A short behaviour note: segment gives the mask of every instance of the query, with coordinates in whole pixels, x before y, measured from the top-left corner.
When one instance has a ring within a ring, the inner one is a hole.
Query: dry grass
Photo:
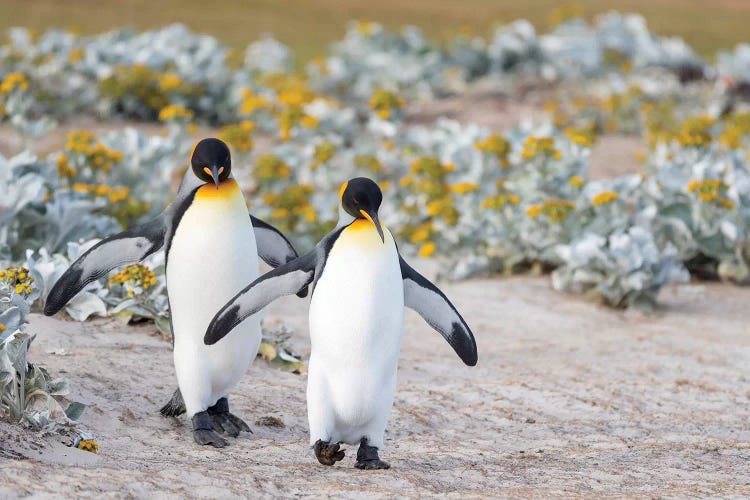
[[[0,0],[0,30],[21,25],[39,30],[52,26],[74,28],[84,33],[91,33],[122,26],[131,26],[141,29],[160,27],[171,22],[180,21],[198,31],[215,35],[233,47],[240,49],[263,33],[272,33],[295,49],[303,61],[324,52],[329,42],[341,37],[347,20],[358,18],[381,21],[391,29],[405,24],[414,24],[423,28],[429,36],[446,37],[465,27],[483,35],[489,33],[493,25],[524,17],[546,30],[550,11],[561,2],[553,0],[528,0],[524,2],[501,0],[413,0],[409,2],[390,0],[313,0],[309,1],[275,0],[215,0],[209,4],[198,0],[67,0]],[[718,48],[729,47],[746,38],[746,21],[750,15],[750,2],[737,0],[578,0],[588,16],[612,9],[643,13],[657,32],[683,36],[702,53],[711,54]]]

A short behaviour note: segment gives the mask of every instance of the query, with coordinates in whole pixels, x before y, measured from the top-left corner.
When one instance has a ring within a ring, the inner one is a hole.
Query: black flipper
[[[271,302],[281,296],[295,294],[312,283],[315,275],[317,259],[317,253],[314,249],[312,252],[280,266],[255,280],[240,292],[216,313],[208,327],[204,339],[205,345],[213,345],[229,333],[236,326],[245,319],[259,311]]]
[[[408,265],[401,256],[399,256],[404,288],[404,299],[405,305],[420,314],[424,320],[444,337],[465,364],[472,366],[476,365],[478,358],[476,342],[470,329],[462,317],[441,290],[431,282]]]
[[[297,252],[289,241],[278,229],[258,218],[250,214],[251,221],[254,229],[256,243],[259,257],[271,267],[276,268],[283,264],[298,258]],[[297,295],[304,298],[307,294],[307,288],[303,288]]]
[[[90,283],[106,275],[112,270],[122,265],[138,262],[162,248],[165,242],[167,226],[163,215],[147,223],[130,229],[102,240],[76,260],[55,284],[49,293],[45,301],[44,314],[51,317],[66,305],[68,301]]]
[[[160,410],[160,415],[167,417],[175,417],[184,414],[186,410],[185,404],[181,393],[179,387],[174,393],[172,397]]]

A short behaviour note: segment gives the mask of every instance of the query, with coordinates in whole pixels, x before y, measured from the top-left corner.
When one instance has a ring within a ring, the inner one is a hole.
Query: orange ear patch
[[[343,183],[340,189],[339,195],[340,197],[340,204],[343,198],[343,195],[348,185],[348,181],[347,181]]]

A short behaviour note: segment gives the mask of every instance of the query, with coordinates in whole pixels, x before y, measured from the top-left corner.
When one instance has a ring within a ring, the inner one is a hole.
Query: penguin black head
[[[194,148],[191,157],[191,166],[194,173],[199,179],[207,183],[213,182],[218,189],[220,182],[226,180],[229,176],[231,172],[231,156],[228,146],[222,141],[215,138],[206,138],[197,143]]]
[[[378,210],[382,201],[382,193],[379,187],[375,182],[368,178],[362,177],[357,177],[346,182],[341,186],[340,193],[340,202],[343,209],[349,214],[357,219],[365,219],[370,221],[376,228],[383,242],[384,242],[384,234],[378,218]]]

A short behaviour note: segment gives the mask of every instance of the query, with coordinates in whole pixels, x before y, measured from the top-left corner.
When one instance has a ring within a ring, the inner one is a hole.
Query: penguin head
[[[382,193],[379,187],[375,182],[368,178],[362,177],[358,177],[349,180],[342,185],[340,191],[340,203],[344,211],[356,219],[362,219],[367,220],[375,226],[382,241],[384,242],[384,234],[378,218],[378,210],[382,201]]]
[[[222,141],[215,138],[206,138],[196,144],[191,155],[191,166],[194,173],[199,179],[206,183],[215,183],[217,190],[220,182],[226,180],[229,176],[231,172],[231,156],[228,146]]]

